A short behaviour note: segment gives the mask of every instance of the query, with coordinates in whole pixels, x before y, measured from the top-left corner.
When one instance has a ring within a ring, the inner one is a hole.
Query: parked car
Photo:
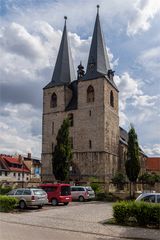
[[[63,203],[64,205],[68,205],[72,200],[71,192],[69,184],[56,184],[48,183],[46,184],[42,184],[38,186],[43,189],[47,194],[49,202],[50,203],[54,206],[58,205],[59,203]]]
[[[137,201],[141,201],[155,203],[160,203],[160,193],[144,193],[140,194],[136,200]]]
[[[46,192],[40,189],[36,188],[20,188],[12,190],[6,194],[9,196],[12,196],[18,199],[19,203],[19,207],[22,209],[24,209],[29,206],[37,206],[38,208],[42,208],[44,204],[47,204],[48,202],[48,200]]]
[[[71,191],[72,199],[75,200],[80,200],[78,201],[82,202],[86,200],[94,199],[95,197],[95,193],[91,187],[89,186],[71,186]]]

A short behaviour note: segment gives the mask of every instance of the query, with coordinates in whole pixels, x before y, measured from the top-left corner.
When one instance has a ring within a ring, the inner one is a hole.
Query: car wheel
[[[79,201],[82,202],[85,200],[83,196],[79,196]]]
[[[42,205],[40,205],[39,204],[38,209],[40,209],[44,206]]]
[[[57,199],[52,199],[51,202],[52,206],[57,206],[58,204],[58,203]]]
[[[26,203],[24,201],[20,201],[19,204],[20,209],[25,209],[26,207]]]
[[[64,205],[68,205],[69,203],[70,202],[65,202]]]

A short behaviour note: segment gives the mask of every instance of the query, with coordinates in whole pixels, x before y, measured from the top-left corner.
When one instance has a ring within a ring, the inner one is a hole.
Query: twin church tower
[[[56,142],[56,137],[64,119],[68,117],[70,121],[70,135],[73,152],[73,158],[72,165],[70,169],[70,180],[84,180],[94,176],[99,179],[106,182],[112,177],[117,170],[118,166],[119,127],[118,104],[118,90],[114,82],[114,73],[111,69],[101,28],[99,16],[99,6],[97,6],[97,14],[91,44],[86,71],[84,71],[84,67],[80,64],[77,71],[77,77],[75,75],[70,47],[67,33],[66,18],[65,19],[64,29],[58,54],[51,82],[46,85],[43,90],[43,118],[42,141],[42,181],[52,181],[54,177],[52,170],[52,155]]]

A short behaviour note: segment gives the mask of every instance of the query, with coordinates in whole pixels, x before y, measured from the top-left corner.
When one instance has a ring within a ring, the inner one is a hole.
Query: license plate
[[[66,198],[66,200],[69,200],[69,198]]]

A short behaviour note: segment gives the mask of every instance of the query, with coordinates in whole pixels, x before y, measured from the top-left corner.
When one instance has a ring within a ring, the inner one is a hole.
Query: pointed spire
[[[51,82],[44,88],[49,88],[53,86],[66,84],[76,79],[73,63],[72,57],[71,54],[71,50],[69,44],[67,31],[66,20],[67,22],[67,17],[65,16],[64,18],[65,20],[63,32],[60,46],[53,74]]]
[[[110,66],[108,57],[106,49],[106,46],[104,41],[100,23],[99,16],[99,5],[97,5],[97,14],[94,29],[91,45],[90,50],[87,67],[86,73],[84,77],[84,79],[92,79],[106,75],[107,75],[108,71],[109,69],[110,71]]]

